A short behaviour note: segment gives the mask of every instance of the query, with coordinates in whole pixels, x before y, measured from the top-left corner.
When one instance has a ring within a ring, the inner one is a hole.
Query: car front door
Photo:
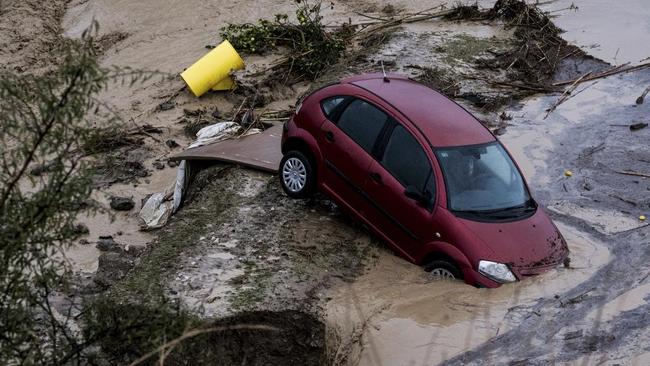
[[[328,98],[322,102],[323,110],[327,117],[321,126],[318,142],[323,152],[325,166],[323,184],[330,194],[339,198],[343,203],[363,217],[369,209],[368,201],[364,199],[362,188],[368,175],[368,170],[373,161],[372,153],[387,121],[387,115],[369,102],[355,97],[346,97],[334,108],[330,108]]]
[[[380,152],[369,168],[369,176],[364,187],[365,191],[376,207],[372,219],[383,234],[390,239],[402,254],[413,260],[420,246],[431,239],[435,231],[432,216],[436,195],[435,177],[429,157],[420,143],[403,125],[391,119],[391,123],[385,134],[384,143],[379,148]]]

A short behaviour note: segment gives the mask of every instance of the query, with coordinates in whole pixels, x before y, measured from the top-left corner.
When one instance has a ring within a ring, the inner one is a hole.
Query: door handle
[[[334,134],[330,131],[326,131],[325,134],[325,138],[330,142],[334,142]]]
[[[370,175],[371,179],[377,183],[382,183],[382,178],[380,174],[375,172],[371,172]]]

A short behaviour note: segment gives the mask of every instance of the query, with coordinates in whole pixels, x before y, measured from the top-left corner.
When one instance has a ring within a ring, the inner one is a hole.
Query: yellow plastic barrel
[[[211,88],[211,90],[216,91],[231,90],[235,87],[235,83],[232,77],[228,76],[220,81],[215,85]]]
[[[245,64],[237,52],[226,39],[222,43],[205,55],[182,73],[181,76],[188,86],[194,95],[198,97],[214,87],[220,88],[218,90],[230,89],[233,85],[232,80],[228,74],[233,71],[242,69]]]

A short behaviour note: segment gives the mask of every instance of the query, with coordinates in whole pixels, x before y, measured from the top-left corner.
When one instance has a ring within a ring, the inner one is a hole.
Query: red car
[[[465,109],[432,89],[399,75],[371,74],[351,77],[313,92],[302,100],[292,118],[285,124],[282,139],[283,158],[279,169],[281,184],[288,197],[305,198],[318,190],[326,194],[342,208],[360,220],[404,258],[422,266],[436,276],[462,279],[470,285],[493,287],[537,274],[562,262],[568,255],[567,243],[548,216],[535,202],[515,162],[495,136]]]

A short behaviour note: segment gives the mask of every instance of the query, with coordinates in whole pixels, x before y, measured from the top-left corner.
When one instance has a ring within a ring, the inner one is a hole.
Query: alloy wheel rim
[[[452,272],[448,270],[443,268],[434,268],[430,273],[433,277],[441,279],[455,279],[455,277]]]
[[[307,181],[306,170],[305,166],[301,160],[297,158],[289,158],[284,163],[282,171],[283,181],[286,187],[292,192],[297,192],[301,191],[304,187]]]

